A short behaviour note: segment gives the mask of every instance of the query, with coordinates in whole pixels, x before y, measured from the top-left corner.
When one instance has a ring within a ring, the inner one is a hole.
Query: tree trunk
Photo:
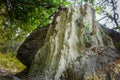
[[[43,45],[38,48],[34,54],[34,57],[32,57],[32,63],[31,65],[31,60],[29,65],[25,62],[23,62],[26,66],[31,66],[29,70],[28,77],[29,75],[29,80],[120,80],[120,76],[119,75],[120,71],[119,69],[120,57],[119,52],[114,46],[111,38],[108,36],[97,22],[95,22],[95,16],[94,11],[91,7],[90,5],[86,5],[82,6],[81,5],[77,6],[73,6],[67,9],[65,8],[57,12],[56,16],[54,18],[53,23],[49,25],[47,32],[45,35],[43,43],[39,42]],[[19,58],[21,62],[22,60],[22,59],[21,59]],[[20,56],[20,52],[18,56]],[[23,60],[27,61],[23,58]],[[30,59],[29,58],[28,63]],[[41,36],[36,36],[39,37]]]

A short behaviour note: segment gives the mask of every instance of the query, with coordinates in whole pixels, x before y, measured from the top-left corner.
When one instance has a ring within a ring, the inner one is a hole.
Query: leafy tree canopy
[[[58,7],[59,6],[61,5],[61,0],[1,0],[0,3],[0,15],[1,19],[0,22],[1,26],[0,26],[2,30],[3,28],[5,32],[12,32],[16,34],[16,30],[18,32],[20,32],[20,30],[27,32],[29,32],[34,29],[37,28],[35,27],[41,25],[39,24],[46,25],[51,20],[47,19],[49,15],[53,13]],[[13,31],[7,31],[7,29],[11,30]],[[44,20],[45,20],[46,20],[45,22]],[[44,22],[43,24],[43,20]]]
[[[9,44],[15,40],[17,41],[22,39],[26,37],[25,36],[29,33],[34,29],[41,26],[42,24],[42,26],[46,26],[47,24],[51,22],[51,17],[48,17],[53,14],[56,9],[58,9],[59,6],[62,6],[67,4],[67,1],[64,1],[64,2],[60,0],[0,0],[0,18],[1,16],[0,21],[0,44]]]

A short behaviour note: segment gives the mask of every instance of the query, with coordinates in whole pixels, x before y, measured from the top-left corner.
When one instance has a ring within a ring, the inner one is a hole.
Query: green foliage
[[[51,21],[53,16],[51,17],[50,18],[51,14],[52,14],[57,10],[59,6],[69,6],[70,2],[68,2],[65,0],[64,1],[64,2],[61,0],[7,0],[9,1],[4,0],[0,0],[0,47],[3,46],[14,45],[14,43],[23,41],[25,38],[30,32],[38,27],[44,26],[48,25]]]
[[[102,9],[100,6],[96,6],[95,9],[97,14],[101,14],[100,13]]]
[[[117,42],[117,47],[120,48],[120,41]]]
[[[88,23],[86,24],[85,25],[85,30],[88,31],[89,31],[90,27],[90,24]]]
[[[67,3],[65,0],[62,4],[62,1],[60,0],[19,0],[15,1],[11,1],[11,4],[7,2],[4,1],[3,3],[5,3],[9,5],[11,5],[11,7],[6,5],[4,5],[8,7],[7,9],[6,7],[7,13],[5,17],[8,17],[12,23],[13,21],[15,24],[17,19],[17,23],[21,25],[22,23],[25,27],[26,23],[28,27],[29,25],[29,28],[31,28],[30,26],[35,27],[40,24],[41,21],[47,18],[48,18],[49,15],[54,12],[57,8],[63,4],[63,5],[66,5]]]
[[[0,53],[0,68],[3,69],[4,69],[11,72],[16,73],[21,71],[21,70],[25,69],[25,66],[16,59],[16,57],[14,57],[12,53],[10,53],[4,54]]]
[[[96,0],[89,0],[91,4],[94,4],[94,1]]]
[[[8,2],[4,0],[2,0],[1,3],[0,9],[0,13],[3,13],[2,15],[0,15],[1,16],[7,19],[3,19],[2,23],[4,23],[6,22],[10,24],[7,25],[12,26],[8,28],[11,29],[14,25],[16,29],[19,28],[23,30],[23,31],[27,31],[29,32],[36,28],[36,27],[40,25],[41,27],[41,25],[44,26],[48,24],[48,22],[49,24],[51,19],[48,18],[50,15],[51,14],[56,10],[57,10],[59,6],[67,6],[71,3],[69,2],[68,2],[65,0],[64,1],[60,0],[15,0],[17,1],[7,0],[11,2]],[[4,14],[3,12],[4,11],[5,11]],[[6,27],[6,25],[5,23],[5,27]]]

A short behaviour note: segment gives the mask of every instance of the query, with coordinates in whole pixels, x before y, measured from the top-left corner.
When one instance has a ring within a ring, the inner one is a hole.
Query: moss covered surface
[[[8,53],[4,54],[0,53],[0,69],[2,70],[6,70],[10,72],[15,73],[19,72],[25,68],[25,67],[21,62],[20,64],[19,60],[16,60],[18,59],[14,56],[13,55],[12,53]]]

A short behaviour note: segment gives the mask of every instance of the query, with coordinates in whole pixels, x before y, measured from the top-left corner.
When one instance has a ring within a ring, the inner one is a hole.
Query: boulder
[[[26,39],[21,45],[18,50],[17,53],[17,57],[19,60],[20,61],[28,68],[29,68],[31,64],[33,59],[34,59],[34,57],[38,50],[39,49],[44,45],[44,41],[47,33],[48,27],[43,27],[39,29],[35,29]]]

